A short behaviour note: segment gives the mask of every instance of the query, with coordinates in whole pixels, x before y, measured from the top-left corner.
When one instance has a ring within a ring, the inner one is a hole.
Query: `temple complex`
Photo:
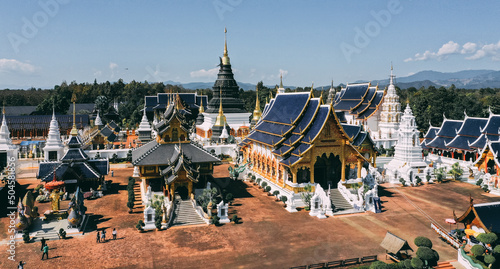
[[[219,163],[219,159],[211,154],[200,146],[190,141],[189,136],[190,127],[187,123],[183,111],[182,103],[180,98],[168,98],[170,99],[165,108],[164,113],[156,110],[154,112],[157,123],[153,123],[153,130],[156,134],[155,139],[136,149],[132,153],[132,164],[137,167],[139,176],[142,180],[141,185],[141,189],[143,200],[146,203],[147,192],[163,195],[172,201],[177,193],[185,199],[194,195],[194,190],[205,188],[207,181],[211,179],[214,165]],[[171,172],[176,170],[176,174]],[[195,169],[196,173],[192,173]]]
[[[217,122],[221,105],[222,103],[222,109],[226,118],[226,122],[229,127],[229,135],[236,137],[240,139],[248,134],[249,130],[249,118],[251,113],[246,112],[243,101],[239,97],[239,88],[237,82],[235,81],[231,66],[227,48],[227,39],[225,39],[224,51],[222,59],[220,57],[219,72],[213,87],[214,97],[208,102],[207,109],[202,112],[203,117],[196,121],[196,139],[202,141],[215,140],[212,139],[213,131],[212,129]],[[203,123],[199,123],[203,120]]]
[[[339,183],[346,183],[350,179],[361,179],[361,171],[365,163],[374,164],[376,155],[371,139],[361,126],[342,124],[334,110],[332,104],[322,104],[321,98],[314,98],[311,92],[298,92],[296,93],[278,93],[265,107],[261,118],[255,126],[254,130],[239,144],[245,160],[251,162],[253,172],[283,189],[297,193],[302,191],[305,186],[311,184],[319,184],[323,189],[336,188]]]

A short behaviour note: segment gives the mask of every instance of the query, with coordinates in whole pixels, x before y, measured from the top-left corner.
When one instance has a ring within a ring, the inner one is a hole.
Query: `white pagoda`
[[[60,134],[59,125],[55,116],[55,112],[53,111],[52,119],[50,123],[48,135],[45,146],[43,149],[44,153],[44,161],[59,161],[62,157],[64,153],[64,146],[62,142]]]
[[[10,137],[10,133],[7,124],[5,113],[5,107],[3,110],[3,114],[2,123],[0,129],[0,165],[2,165],[1,169],[2,169],[8,165],[8,163],[17,161],[17,153],[18,151],[16,145],[13,144],[11,139]]]
[[[391,67],[390,83],[387,90],[387,91],[382,104],[382,109],[380,115],[380,121],[378,125],[378,132],[375,134],[371,134],[377,147],[383,146],[386,149],[388,149],[395,145],[398,140],[396,132],[398,130],[401,119],[401,105],[399,99],[399,97],[396,93],[394,82],[393,68]]]
[[[146,113],[146,108],[144,108],[143,112],[143,116],[138,129],[137,129],[139,137],[139,139],[143,142],[148,142],[151,140],[152,130],[151,126],[147,118]]]
[[[415,183],[417,174],[422,180],[425,180],[424,170],[427,166],[423,159],[422,150],[419,139],[419,132],[416,125],[415,118],[409,105],[407,103],[397,134],[397,143],[395,147],[395,157],[385,166],[386,170],[386,176],[392,183],[399,183],[400,178],[403,178],[407,184]]]

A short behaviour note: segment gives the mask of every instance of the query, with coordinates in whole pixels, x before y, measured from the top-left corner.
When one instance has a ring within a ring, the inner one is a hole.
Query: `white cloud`
[[[465,58],[468,60],[475,60],[483,58],[491,55],[491,59],[495,61],[499,61],[500,59],[500,40],[499,42],[495,44],[495,43],[483,45],[481,48],[476,51],[474,55]]]
[[[477,44],[476,43],[468,42],[464,44],[462,49],[461,52],[463,54],[468,54],[473,53],[475,52],[477,48]]]
[[[284,78],[285,77],[288,75],[288,70],[279,69],[280,76],[281,74]]]
[[[12,73],[33,74],[36,70],[36,68],[34,65],[27,63],[22,62],[14,59],[8,59],[2,58],[4,59],[0,59],[0,72],[7,73],[9,72]]]
[[[460,47],[461,46],[457,43],[452,41],[449,41],[449,42],[443,45],[438,51],[436,55],[439,57],[440,56],[459,53]]]
[[[101,76],[102,75],[102,71],[98,70],[94,72],[94,77],[96,78]]]
[[[109,68],[111,71],[111,77],[109,78],[113,79],[118,72],[117,73],[118,66],[119,65],[113,62],[110,62],[109,67]]]
[[[478,44],[472,42],[468,42],[461,46],[457,43],[452,41],[450,41],[442,45],[437,52],[434,52],[427,50],[423,53],[417,53],[412,57],[405,59],[404,62],[419,61],[423,61],[431,59],[435,59],[440,60],[446,59],[449,55],[456,54],[474,54],[470,56],[464,58],[470,60],[475,60],[480,59],[486,57],[491,57],[492,60],[496,61],[500,61],[500,41],[497,43],[487,44],[478,49]]]
[[[218,67],[207,70],[205,69],[203,69],[199,70],[190,72],[190,76],[193,78],[203,77],[208,78],[214,78],[217,74],[219,69]]]
[[[110,62],[109,67],[109,68],[113,71],[118,68],[118,64],[114,63],[115,62]]]

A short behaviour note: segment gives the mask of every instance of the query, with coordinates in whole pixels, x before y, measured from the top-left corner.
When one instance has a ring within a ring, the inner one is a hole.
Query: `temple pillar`
[[[175,185],[176,184],[172,183],[170,189],[171,189],[170,194],[171,197],[170,198],[171,201],[173,201],[175,197]]]
[[[345,141],[344,140],[341,146],[341,156],[340,154],[342,166],[341,171],[341,182],[345,183],[345,156],[344,145]]]
[[[190,181],[188,184],[188,194],[190,198],[193,193],[193,183]]]
[[[313,184],[315,183],[314,176],[314,164],[311,165],[312,168],[310,168],[310,183]]]
[[[295,185],[297,182],[297,169],[293,169],[292,171],[291,169],[293,182]]]
[[[357,178],[361,178],[361,172],[362,164],[362,160],[358,158],[357,161]]]

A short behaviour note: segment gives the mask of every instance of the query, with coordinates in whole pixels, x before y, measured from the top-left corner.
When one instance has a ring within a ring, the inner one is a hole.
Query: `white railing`
[[[459,241],[452,237],[445,231],[433,223],[431,223],[431,228],[436,231],[439,235],[447,241],[453,246],[458,249],[459,249],[461,245]]]
[[[206,224],[210,224],[210,221],[204,217],[204,212],[201,206],[198,206],[195,199],[191,199],[191,202],[193,207],[197,213],[203,220]]]
[[[465,252],[463,249],[464,248],[459,248],[458,251],[458,262],[463,266],[468,269],[483,269],[483,267],[479,264],[475,263]]]
[[[167,207],[167,214],[169,217],[166,228],[170,227],[173,221],[174,215],[173,217],[175,210],[175,196],[172,201],[168,202],[171,204]]]
[[[337,188],[346,201],[354,207],[359,209],[363,209],[363,202],[362,198],[358,197],[358,195],[355,195],[350,192],[340,181]]]

